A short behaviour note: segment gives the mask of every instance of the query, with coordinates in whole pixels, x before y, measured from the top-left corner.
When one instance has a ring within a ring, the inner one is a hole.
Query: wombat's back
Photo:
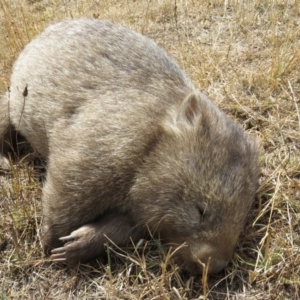
[[[93,127],[103,131],[118,131],[115,126],[122,128],[122,133],[124,138],[124,129],[128,128],[127,136],[134,133],[131,127],[137,128],[139,122],[139,131],[149,132],[152,123],[156,123],[171,105],[179,104],[194,87],[185,74],[171,58],[151,40],[146,37],[115,24],[105,21],[90,19],[79,19],[50,25],[46,30],[28,45],[15,63],[11,83],[10,101],[12,121],[42,155],[47,156],[49,144],[48,140],[57,120],[70,124],[76,115],[82,121],[81,125],[83,132]],[[19,105],[23,102],[27,105]],[[142,119],[144,125],[140,124]]]

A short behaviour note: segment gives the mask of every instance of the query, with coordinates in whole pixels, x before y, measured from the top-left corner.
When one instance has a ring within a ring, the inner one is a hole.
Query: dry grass
[[[82,16],[90,16],[112,20],[127,26],[151,37],[171,54],[187,72],[199,88],[205,91],[220,107],[261,140],[261,184],[246,227],[230,265],[222,273],[215,276],[193,276],[180,272],[170,258],[171,254],[156,241],[144,241],[125,251],[113,246],[109,248],[107,259],[71,268],[52,264],[49,258],[43,258],[40,240],[40,216],[41,176],[33,167],[31,155],[12,165],[12,172],[0,173],[0,299],[209,299],[300,299],[300,75],[300,0],[202,0],[139,0],[111,0],[0,0],[0,88],[2,92],[8,85],[12,63],[24,46],[51,21]]]

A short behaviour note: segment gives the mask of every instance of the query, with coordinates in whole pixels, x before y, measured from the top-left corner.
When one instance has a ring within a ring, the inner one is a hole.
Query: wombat
[[[231,257],[253,200],[258,182],[258,147],[255,141],[247,135],[200,91],[195,88],[187,76],[172,58],[149,38],[113,23],[94,19],[76,19],[50,25],[44,32],[28,44],[14,64],[9,93],[0,100],[0,132],[4,132],[11,125],[22,134],[47,162],[47,171],[42,198],[43,220],[43,243],[46,254],[52,252],[52,260],[70,262],[87,261],[103,253],[108,238],[121,247],[131,240],[137,241],[149,231],[174,249],[178,248],[174,256],[175,261],[188,271],[202,273],[204,263],[210,273],[216,273],[226,266]]]

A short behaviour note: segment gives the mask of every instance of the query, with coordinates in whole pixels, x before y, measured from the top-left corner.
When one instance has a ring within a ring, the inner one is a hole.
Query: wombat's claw
[[[58,239],[64,242],[67,242],[72,241],[76,238],[71,235],[69,235],[67,236],[61,237]],[[62,248],[57,248],[60,249]]]
[[[51,252],[51,257],[54,262],[65,262],[66,260],[66,249],[65,247],[61,247],[59,248],[53,249]]]
[[[8,171],[12,168],[11,167],[9,160],[5,157],[0,154],[0,170],[7,171]]]

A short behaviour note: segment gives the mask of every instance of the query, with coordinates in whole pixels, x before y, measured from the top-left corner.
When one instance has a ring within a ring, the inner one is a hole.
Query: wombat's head
[[[136,182],[131,192],[135,200],[135,210],[134,214],[139,222],[146,224],[151,231],[159,233],[160,237],[175,249],[179,247],[175,255],[178,262],[186,269],[193,272],[201,272],[203,264],[208,265],[208,273],[215,273],[223,269],[230,260],[240,233],[243,227],[257,188],[259,171],[258,166],[258,149],[254,141],[249,137],[231,120],[215,106],[199,91],[191,94],[185,99],[180,107],[171,112],[169,118],[163,122],[161,135],[149,156],[146,160],[145,167],[137,177]]]

